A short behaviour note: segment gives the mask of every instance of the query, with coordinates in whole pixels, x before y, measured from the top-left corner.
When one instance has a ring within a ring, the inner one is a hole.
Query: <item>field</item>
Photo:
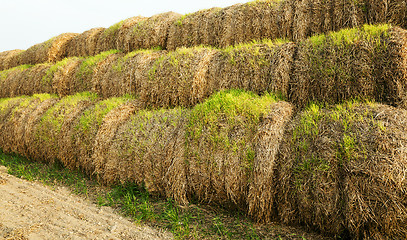
[[[225,8],[213,8],[185,15],[169,12],[147,18],[139,17],[130,18],[106,28],[95,28],[80,34],[63,34],[25,50],[0,52],[0,149],[6,154],[16,154],[47,166],[58,164],[64,169],[78,171],[110,189],[132,186],[145,192],[140,197],[125,200],[135,203],[147,195],[181,209],[197,204],[243,215],[246,223],[253,221],[261,228],[282,224],[306,229],[312,238],[365,239],[403,239],[407,237],[407,182],[404,176],[407,172],[407,130],[405,122],[407,114],[407,6],[404,1],[295,0],[264,0],[235,5]],[[245,227],[235,234],[219,236],[225,238],[272,238],[254,231],[251,236],[242,234],[250,229]],[[206,238],[193,231],[175,230],[168,227],[177,239]],[[124,210],[137,216],[147,210],[138,206]],[[182,218],[199,210],[188,210]],[[215,226],[222,234],[222,222]],[[147,222],[155,222],[147,216]]]

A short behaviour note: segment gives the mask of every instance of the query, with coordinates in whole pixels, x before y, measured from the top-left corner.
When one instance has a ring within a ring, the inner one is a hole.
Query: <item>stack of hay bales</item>
[[[406,53],[405,40],[407,35],[405,30],[387,25],[365,25],[360,28],[346,29],[326,35],[318,35],[299,43],[297,56],[294,62],[294,73],[291,79],[289,97],[292,102],[299,106],[305,106],[308,102],[316,101],[325,102],[330,104],[353,98],[367,98],[397,106],[405,107],[406,91],[403,83],[407,75],[405,60]]]
[[[94,28],[80,34],[76,36],[69,42],[67,52],[67,57],[81,57],[92,56],[97,54],[97,45],[101,34],[103,34],[106,29],[104,28]]]
[[[407,140],[405,119],[407,115],[407,111],[389,106],[371,103],[348,102],[343,104],[322,109],[316,105],[312,105],[303,112],[298,115],[288,128],[285,139],[280,149],[281,157],[279,164],[276,168],[278,172],[275,184],[279,189],[276,198],[276,209],[282,221],[286,223],[305,225],[312,229],[317,229],[331,236],[370,239],[402,239],[407,235],[407,229],[405,223],[407,219],[407,198],[405,194],[407,187],[405,176],[407,172],[406,149]]]

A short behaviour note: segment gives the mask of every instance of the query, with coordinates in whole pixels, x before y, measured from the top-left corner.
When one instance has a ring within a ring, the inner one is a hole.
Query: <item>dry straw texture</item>
[[[167,50],[174,50],[181,47],[192,47],[202,45],[219,46],[219,39],[221,32],[220,23],[221,25],[221,8],[210,8],[212,9],[200,10],[200,11],[182,16],[172,23],[169,30],[167,46]]]
[[[287,96],[288,92],[288,86],[292,72],[293,59],[295,51],[295,44],[291,43],[285,43],[285,41],[261,41],[263,42],[248,44],[242,44],[224,49],[220,50],[210,59],[207,71],[207,81],[216,83],[215,89],[243,89],[260,94],[267,92],[274,92]]]
[[[228,206],[246,209],[246,200],[253,171],[254,163],[256,156],[256,135],[259,124],[264,116],[268,114],[276,99],[272,96],[267,94],[261,97],[254,94],[235,90],[216,93],[203,103],[198,105],[192,109],[186,130],[186,159],[188,178],[188,194],[206,202],[212,202]]]
[[[255,160],[253,166],[253,178],[250,182],[250,187],[247,199],[249,215],[259,222],[267,222],[271,219],[276,219],[277,215],[274,207],[275,205],[275,195],[280,186],[275,185],[276,167],[279,163],[278,154],[281,142],[284,140],[284,135],[286,127],[292,119],[294,112],[294,108],[292,104],[282,101],[272,105],[270,112],[265,115],[258,127],[255,139],[255,143],[254,147],[255,151]]]
[[[277,197],[277,209],[282,221],[287,223],[302,224],[334,236],[368,239],[403,239],[407,234],[407,229],[405,223],[407,219],[407,199],[405,193],[407,184],[404,176],[407,172],[406,155],[406,125],[404,121],[407,111],[384,105],[369,103],[348,102],[325,109],[322,109],[316,105],[312,105],[297,117],[290,127],[286,134],[285,140],[281,148],[281,158],[277,167],[279,174],[275,185],[280,187]]]
[[[185,140],[184,127],[189,111],[176,108],[167,110],[165,109],[150,111],[144,110],[139,111],[134,114],[123,124],[118,128],[117,133],[105,155],[107,161],[103,170],[104,175],[104,179],[110,182],[118,181],[125,182],[132,182],[145,186],[148,191],[154,194],[158,194],[175,200],[182,203],[186,203],[186,181],[184,159],[184,150]]]
[[[96,100],[96,96],[88,93],[79,93],[81,94],[72,95],[62,99],[45,112],[41,117],[40,121],[36,124],[32,130],[34,134],[33,142],[31,142],[32,146],[38,149],[36,152],[35,159],[45,160],[47,162],[53,162],[57,159],[60,159],[61,150],[64,146],[65,140],[68,136],[72,123],[79,114],[90,104]]]
[[[346,29],[326,35],[315,36],[300,43],[298,47],[298,54],[294,64],[294,73],[291,79],[289,96],[290,100],[299,106],[303,106],[310,101],[318,101],[330,103],[337,103],[347,99],[356,98],[368,98],[391,104],[403,106],[405,99],[404,81],[406,74],[406,66],[405,62],[406,50],[405,45],[406,31],[399,28],[391,28],[387,25],[366,25],[360,28]]]
[[[133,99],[121,97],[122,98],[111,98],[101,101],[100,101],[86,109],[79,118],[77,118],[71,133],[71,142],[66,146],[67,153],[63,159],[64,164],[71,168],[80,168],[89,174],[93,174],[95,169],[93,159],[92,160],[94,145],[94,141],[105,116],[111,111],[124,104],[129,104],[127,103]]]
[[[69,43],[67,47],[67,57],[81,57],[92,56],[97,54],[97,47],[99,39],[101,35],[107,29],[103,28],[93,28],[80,34],[74,37]]]
[[[126,50],[126,45],[128,44],[126,41],[126,35],[132,31],[133,27],[147,18],[139,16],[137,17],[132,17],[117,23],[104,30],[100,35],[97,43],[96,54],[107,51],[114,50],[112,49],[119,50]]]
[[[135,96],[140,94],[142,86],[146,85],[148,81],[148,72],[153,66],[156,60],[166,52],[161,51],[149,50],[141,50],[122,55],[124,54],[117,54],[110,56],[105,60],[100,63],[95,74],[92,79],[92,90],[100,96],[104,98],[112,97],[116,96],[117,97],[125,95],[131,95]],[[144,88],[145,90],[149,88]]]
[[[24,51],[22,50],[10,50],[12,51],[8,51],[2,52],[0,54],[0,71],[1,71],[19,66],[20,64],[20,54]]]
[[[181,15],[177,13],[171,12],[164,13],[158,14],[141,21],[136,25],[132,27],[132,31],[127,31],[125,38],[125,47],[122,49],[128,52],[140,49],[150,49],[154,48],[167,49],[167,41],[170,27],[175,21],[181,17]]]
[[[47,41],[33,46],[29,48],[25,51],[20,53],[20,64],[31,64],[31,65],[49,62],[55,62],[59,61],[63,59],[68,56],[67,50],[69,42],[78,34],[70,33],[65,33],[51,39]]]
[[[217,50],[201,48],[190,48],[192,49],[183,48],[167,54],[161,57],[155,62],[153,67],[149,70],[147,82],[140,85],[140,99],[144,102],[156,107],[179,106],[192,106],[200,102],[210,95],[215,89],[212,82],[208,82],[206,76],[207,68],[211,58]],[[199,95],[194,94],[199,92]]]

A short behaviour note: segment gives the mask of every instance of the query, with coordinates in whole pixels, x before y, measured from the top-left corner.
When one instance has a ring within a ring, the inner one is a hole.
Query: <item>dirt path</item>
[[[67,189],[63,188],[51,189],[38,183],[26,181],[7,174],[7,169],[0,165],[0,239],[66,239],[172,239],[172,235],[146,226],[137,225],[120,216],[114,214],[112,209],[108,207],[99,207],[77,196],[70,193]]]

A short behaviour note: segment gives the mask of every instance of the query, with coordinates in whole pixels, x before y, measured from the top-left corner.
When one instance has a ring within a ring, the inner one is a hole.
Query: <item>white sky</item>
[[[183,14],[194,12],[203,9],[214,7],[224,7],[239,3],[247,2],[250,0],[0,0],[0,52],[15,49],[26,49],[35,44],[40,43],[60,34],[69,32],[80,33],[95,27],[109,27],[115,23],[130,17],[141,15],[142,16],[149,17],[155,14],[171,11]]]

